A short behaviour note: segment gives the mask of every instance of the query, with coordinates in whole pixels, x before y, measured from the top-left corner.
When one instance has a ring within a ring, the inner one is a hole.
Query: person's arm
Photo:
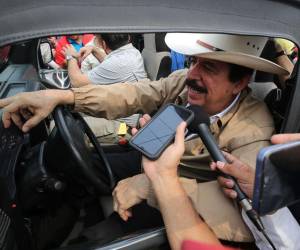
[[[89,79],[87,75],[82,73],[78,65],[78,53],[77,53],[72,45],[66,45],[63,49],[63,51],[66,57],[72,57],[71,59],[67,60],[68,76],[69,74],[70,81],[73,87],[79,87],[87,85],[92,83]]]
[[[75,96],[75,111],[81,112],[98,117],[104,117],[108,119],[114,119],[131,115],[135,113],[151,113],[161,107],[161,106],[174,101],[185,86],[184,83],[186,76],[185,72],[176,72],[167,78],[163,78],[157,81],[151,81],[145,80],[132,83],[117,83],[110,85],[87,85],[81,88],[75,88],[73,89]]]
[[[180,249],[183,241],[187,239],[190,240],[194,240],[214,244],[220,244],[213,232],[209,228],[206,223],[202,221],[195,209],[193,207],[191,202],[180,183],[178,178],[162,177],[152,181],[153,188],[163,217],[166,228],[169,241],[173,249]]]
[[[98,47],[94,46],[92,50],[92,54],[97,58],[100,63],[103,62],[103,61],[107,55],[104,50],[103,48]]]
[[[14,96],[9,97],[4,99],[0,99],[0,108],[3,108],[2,120],[5,128],[8,128],[12,122],[18,126],[23,132],[27,132],[50,114],[57,105],[74,105],[74,93],[70,90],[43,90],[39,91],[20,93]],[[23,118],[27,120],[24,124]]]
[[[78,65],[78,61],[74,58],[75,59],[71,59],[67,62],[68,66],[68,74],[70,78],[71,83],[73,87],[81,87],[90,84],[94,84],[89,80],[88,76],[81,71]]]
[[[276,211],[275,213],[261,217],[266,233],[278,249],[296,249],[300,243],[300,229],[299,225],[293,216],[287,208],[283,208]],[[219,162],[210,164],[213,170],[217,169],[222,172],[232,176],[236,179],[243,192],[251,199],[253,198],[254,181],[255,173],[254,169],[228,153],[224,153],[226,158],[230,164],[226,164]],[[260,249],[272,249],[270,245],[262,234],[255,226],[246,215],[243,210],[242,215],[245,222],[251,231],[255,239],[256,246]],[[232,190],[233,184],[231,180],[223,177],[218,177],[218,180],[226,196],[232,199],[236,199],[236,192]],[[293,135],[289,134],[284,136],[278,135],[272,136],[272,141],[285,142],[292,140],[296,140],[300,138],[299,134]]]
[[[180,249],[183,242],[183,240],[195,240],[208,243],[216,244],[220,244],[214,233],[210,230],[206,223],[203,222],[193,207],[191,202],[181,185],[177,173],[177,169],[181,157],[184,151],[184,135],[186,124],[184,122],[178,126],[176,133],[175,142],[166,149],[158,160],[152,162],[143,156],[143,166],[145,173],[149,178],[154,190],[164,221],[166,228],[169,241],[172,249]]]
[[[8,127],[12,121],[20,127],[20,119],[14,118],[20,116],[20,110],[25,109],[30,109],[32,115],[30,119],[34,119],[26,127],[26,132],[37,124],[42,120],[42,116],[36,116],[36,112],[42,112],[46,116],[50,114],[56,105],[61,104],[67,104],[74,105],[74,110],[78,112],[82,112],[93,116],[102,117],[109,119],[113,119],[140,112],[150,113],[156,110],[162,105],[166,104],[175,100],[175,99],[184,87],[185,74],[176,72],[173,76],[153,82],[145,81],[134,83],[121,83],[107,86],[97,85],[88,85],[70,90],[48,90],[22,93],[17,95],[0,100],[0,108],[4,108],[4,113],[2,118]],[[44,96],[48,96],[49,105],[44,105],[43,100]]]

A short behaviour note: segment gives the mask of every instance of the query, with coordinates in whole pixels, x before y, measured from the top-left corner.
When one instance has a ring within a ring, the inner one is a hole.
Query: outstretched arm
[[[186,124],[182,122],[177,129],[175,142],[166,149],[159,159],[155,161],[151,161],[146,158],[143,158],[143,166],[146,174],[150,180],[154,190],[165,224],[169,241],[172,249],[180,249],[184,240],[194,240],[206,243],[219,244],[218,240],[206,223],[202,221],[192,204],[181,184],[177,175],[177,169],[181,157],[184,151],[184,133]]]

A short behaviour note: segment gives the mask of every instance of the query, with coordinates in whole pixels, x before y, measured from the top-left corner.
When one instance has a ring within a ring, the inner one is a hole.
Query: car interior
[[[80,242],[73,241],[78,235],[83,225],[92,225],[107,218],[112,211],[111,192],[116,183],[105,154],[113,152],[125,152],[132,150],[128,144],[122,145],[108,145],[100,143],[80,114],[72,113],[68,107],[57,107],[51,115],[27,134],[23,134],[17,127],[13,126],[5,130],[1,122],[0,126],[1,148],[0,152],[1,166],[0,170],[1,186],[0,191],[1,195],[0,204],[4,211],[2,222],[4,226],[0,231],[0,240],[6,238],[5,249],[10,250],[15,243],[24,245],[24,249],[59,249],[63,250],[96,249],[169,249],[164,227],[144,229],[105,243],[96,241]],[[41,43],[46,43],[44,37],[39,39],[31,39],[9,45],[9,54],[1,61],[0,74],[0,98],[5,98],[19,93],[49,88],[58,89],[67,89],[71,87],[66,69],[54,69],[42,60],[40,49]],[[277,132],[283,131],[286,125],[296,85],[298,65],[297,61],[293,72],[284,89],[280,88],[276,78],[258,71],[251,86],[254,94],[267,104],[273,115]],[[150,80],[157,80],[170,74],[172,60],[170,51],[164,42],[165,31],[157,33],[135,33],[133,41],[135,47],[139,49],[142,54],[146,71]],[[47,233],[48,225],[57,221],[63,221],[53,234]],[[205,180],[193,172],[183,174],[201,181]],[[263,51],[265,58],[275,57],[273,51]],[[296,217],[300,219],[300,210],[296,208],[291,208]],[[104,171],[107,177],[104,181],[99,176],[98,171]],[[94,161],[93,154],[98,154],[98,161]],[[54,129],[49,125],[53,120],[55,124]],[[15,202],[11,203],[10,197],[14,197]],[[271,84],[260,84],[266,82]]]

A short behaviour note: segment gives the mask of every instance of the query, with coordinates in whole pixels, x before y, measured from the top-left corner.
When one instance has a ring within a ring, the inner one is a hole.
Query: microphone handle
[[[210,129],[209,128],[205,123],[202,123],[198,125],[200,137],[209,152],[211,156],[214,161],[218,161],[226,163],[228,163],[228,162],[219,148],[215,139],[211,133]],[[235,178],[227,174],[221,173],[225,178],[231,179],[234,183],[233,189],[236,191],[237,195],[237,199],[239,202],[247,198],[246,196],[240,188],[235,179]]]
[[[244,193],[240,188],[236,180],[236,179],[229,175],[222,173],[222,175],[226,178],[230,179],[234,182],[234,186],[233,188],[237,194],[237,199],[238,201],[245,211],[250,220],[252,221],[258,230],[264,234],[267,240],[271,245],[273,249],[277,249],[274,246],[274,245],[267,235],[265,233],[263,224],[259,216],[252,206],[246,195]],[[201,138],[203,142],[210,154],[214,161],[220,161],[226,163],[228,163],[226,159],[221,151],[218,146],[215,139],[211,133],[210,129],[209,128],[206,124],[202,123],[198,125],[198,131]]]

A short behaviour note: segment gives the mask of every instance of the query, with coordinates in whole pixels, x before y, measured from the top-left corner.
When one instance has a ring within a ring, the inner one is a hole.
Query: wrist
[[[55,97],[56,105],[73,105],[74,103],[74,94],[72,90],[50,90],[48,91],[52,91],[51,95]]]
[[[75,60],[77,61],[77,56],[76,56],[72,54],[66,54],[66,56],[65,57],[67,62],[69,62],[69,61],[74,59]]]
[[[179,179],[177,175],[159,175],[154,178],[150,179],[151,183],[153,187],[154,191],[159,191],[168,187],[174,187],[179,186],[181,185]]]

